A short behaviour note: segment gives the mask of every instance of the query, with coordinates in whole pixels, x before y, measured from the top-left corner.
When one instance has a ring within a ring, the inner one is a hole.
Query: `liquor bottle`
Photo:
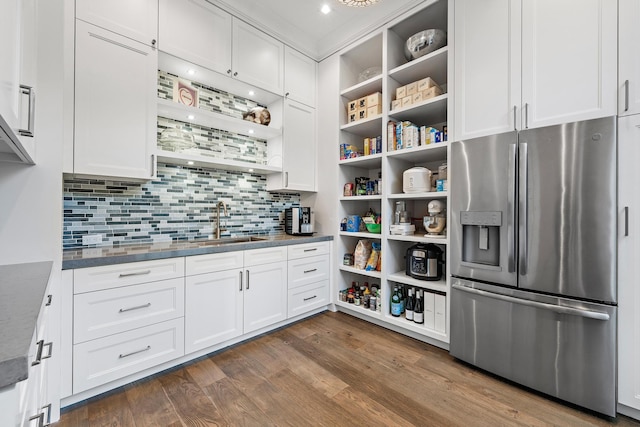
[[[405,316],[406,320],[411,321],[415,320],[414,319],[414,308],[413,289],[409,289],[408,291],[408,295],[407,304],[405,311]]]
[[[402,306],[402,298],[397,286],[394,286],[394,291],[391,297],[391,312],[392,316],[397,317],[401,316]]]
[[[416,299],[414,307],[414,322],[419,324],[423,324],[424,322],[424,312],[423,303],[421,299],[421,290],[417,290],[416,293]]]
[[[381,295],[381,290],[379,289],[378,288],[376,292],[377,300],[377,312],[380,313],[381,313],[382,300]]]

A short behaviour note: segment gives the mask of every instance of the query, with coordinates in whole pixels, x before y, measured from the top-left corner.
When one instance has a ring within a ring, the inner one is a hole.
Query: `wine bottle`
[[[421,299],[421,290],[417,290],[416,293],[416,299],[414,307],[414,322],[419,324],[423,324],[424,322],[424,314],[423,303]]]
[[[397,317],[401,316],[402,306],[401,296],[397,286],[394,286],[394,291],[391,297],[391,312],[392,316]]]
[[[413,289],[409,289],[408,292],[407,305],[405,311],[405,316],[406,320],[411,321],[415,320],[414,319],[414,304],[413,293]]]

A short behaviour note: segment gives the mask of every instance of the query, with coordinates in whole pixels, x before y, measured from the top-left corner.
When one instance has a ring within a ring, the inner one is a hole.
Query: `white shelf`
[[[166,151],[158,149],[156,151],[157,161],[186,166],[193,166],[206,168],[239,171],[260,174],[282,173],[282,167],[275,167],[267,165],[257,164],[247,162],[223,159],[201,155],[188,154]]]
[[[268,140],[282,135],[282,130],[279,128],[262,125],[217,113],[198,108],[188,106],[164,99],[158,99],[158,110],[157,115],[163,117],[183,122],[196,124],[204,127],[222,130],[243,135],[265,140]],[[192,120],[188,118],[191,114],[194,118]]]
[[[413,193],[401,193],[391,194],[387,196],[388,199],[393,200],[406,200],[425,199],[429,199],[448,198],[448,191],[442,191],[440,192],[435,192]]]
[[[344,271],[357,274],[368,277],[379,279],[381,279],[381,272],[377,271],[369,271],[358,269],[351,267],[342,265],[338,267],[342,271]]]
[[[417,104],[413,104],[409,106],[390,111],[389,116],[397,121],[410,121],[419,126],[424,125],[431,125],[447,121],[447,105],[448,95],[446,92],[445,94],[429,99]]]
[[[413,286],[424,289],[447,293],[447,284],[445,279],[437,281],[433,281],[419,280],[406,275],[405,271],[399,271],[399,272],[387,275],[387,279],[396,282]]]
[[[383,198],[382,197],[381,195],[368,195],[364,196],[353,196],[343,197],[345,196],[340,197],[340,201],[379,201]]]
[[[339,165],[344,166],[352,166],[362,168],[369,168],[371,169],[376,168],[376,169],[381,167],[382,153],[346,159],[339,161]]]
[[[430,76],[437,84],[442,85],[447,82],[447,66],[448,46],[444,47],[419,58],[406,63],[395,68],[389,71],[389,76],[402,85],[417,81]]]
[[[394,235],[388,234],[387,237],[388,240],[401,241],[407,242],[426,243],[441,244],[443,245],[448,244],[448,237],[446,236],[438,238],[439,237],[426,237],[421,232],[420,234],[408,235]]]
[[[386,153],[386,157],[397,159],[408,160],[414,163],[424,162],[428,162],[446,159],[447,153],[448,142],[442,142],[438,143],[433,143],[416,147],[391,151]]]
[[[389,314],[384,317],[384,320],[389,323],[406,329],[444,342],[448,342],[448,336],[442,333],[426,327],[424,324],[418,324],[411,321],[407,321],[403,315],[399,317],[395,317]]]
[[[370,309],[363,308],[363,306],[359,306],[338,300],[335,303],[336,306],[357,312],[373,318],[382,319],[382,315],[380,312],[374,311]]]
[[[380,74],[369,79],[352,86],[340,92],[340,95],[346,98],[350,101],[356,100],[365,96],[373,94],[377,92],[382,92],[382,75]]]
[[[381,239],[381,235],[380,233],[358,232],[354,232],[340,231],[339,233],[341,236],[354,237],[372,239],[376,239],[380,240]]]
[[[360,120],[350,123],[341,126],[340,130],[349,132],[360,136],[367,137],[374,137],[378,136],[382,134],[382,115],[377,115],[377,116]]]

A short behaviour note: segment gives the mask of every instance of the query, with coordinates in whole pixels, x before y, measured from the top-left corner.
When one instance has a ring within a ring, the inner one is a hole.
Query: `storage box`
[[[422,79],[417,82],[418,88],[416,89],[420,92],[421,92],[430,88],[434,86],[438,86],[436,82],[432,79],[429,77]]]
[[[367,96],[366,96],[357,100],[357,106],[358,110],[366,110],[367,106]]]
[[[432,86],[431,88],[427,89],[422,92],[422,96],[423,100],[426,100],[432,98],[436,96],[442,95],[443,92],[439,86]]]
[[[367,108],[367,117],[374,117],[382,113],[382,105],[380,104],[378,105],[377,105],[370,107]]]
[[[446,299],[445,295],[435,294],[435,310],[434,328],[437,332],[444,333],[446,332]]]
[[[349,102],[347,108],[347,112],[348,114],[352,113],[356,113],[358,108],[358,104],[357,100],[354,100]]]
[[[417,104],[423,101],[423,97],[422,92],[417,92],[416,94],[412,95],[412,102],[413,104]]]
[[[395,110],[401,108],[402,106],[402,101],[401,99],[397,99],[392,101],[391,110]]]
[[[365,108],[363,109],[359,109],[358,112],[358,116],[357,120],[367,119],[367,109]]]
[[[414,82],[407,85],[406,86],[406,96],[411,96],[417,93],[418,91],[418,87],[417,82]]]
[[[406,97],[402,98],[402,108],[412,105],[413,101],[413,97],[411,96],[404,96]]]
[[[396,99],[402,99],[407,96],[406,90],[406,86],[401,86],[403,87],[398,87],[396,90]]]
[[[377,93],[372,94],[367,97],[367,108],[370,108],[375,106],[382,105],[382,94],[379,92],[375,92]]]
[[[353,113],[350,113],[348,116],[348,123],[350,123],[354,122],[358,120],[358,116],[357,111]]]
[[[435,329],[435,294],[431,292],[424,291],[423,299],[424,309],[424,326],[429,329]]]

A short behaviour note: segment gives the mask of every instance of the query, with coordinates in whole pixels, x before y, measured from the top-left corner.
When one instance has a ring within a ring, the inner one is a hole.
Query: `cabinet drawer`
[[[248,250],[244,252],[244,266],[247,267],[276,262],[287,261],[287,246],[281,246],[277,247],[273,247],[258,249]]]
[[[317,242],[305,244],[301,244],[288,246],[288,260],[303,258],[307,257],[320,255],[329,254],[330,250],[330,243],[325,241],[326,242]]]
[[[73,392],[78,393],[126,376],[139,372],[151,367],[174,359],[184,355],[184,318],[179,318],[138,329],[75,345],[73,352],[74,363],[73,372]]]
[[[234,251],[229,252],[201,255],[186,257],[186,275],[189,276],[216,272],[239,268],[243,268],[243,251]]]
[[[288,318],[290,318],[304,313],[316,308],[329,304],[329,280],[324,281],[288,290]]]
[[[288,288],[290,289],[320,281],[329,279],[329,255],[322,255],[307,258],[303,258],[291,261],[288,262]]]
[[[74,299],[74,340],[75,344],[176,318],[184,316],[184,278],[180,278],[76,295]]]
[[[86,292],[109,289],[119,287],[181,277],[184,275],[184,257],[113,265],[80,269],[74,270],[74,294]]]

